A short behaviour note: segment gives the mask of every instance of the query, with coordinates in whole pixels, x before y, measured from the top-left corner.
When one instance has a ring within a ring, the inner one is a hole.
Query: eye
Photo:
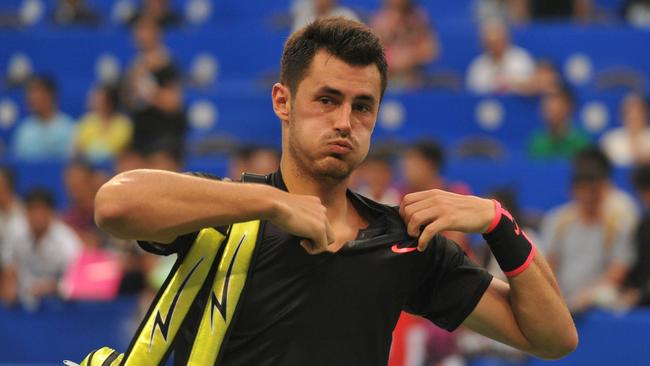
[[[353,107],[355,109],[353,110],[359,111],[365,113],[370,112],[371,109],[370,108],[367,104],[361,103],[355,103]]]
[[[319,100],[320,103],[324,105],[328,105],[333,104],[333,100],[331,98],[327,97],[320,97]]]

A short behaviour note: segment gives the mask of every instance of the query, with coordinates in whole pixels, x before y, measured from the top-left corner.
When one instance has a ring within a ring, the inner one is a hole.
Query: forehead
[[[381,99],[381,76],[377,66],[373,64],[362,66],[351,65],[323,50],[319,50],[315,55],[303,79],[298,86],[298,90],[303,89],[307,92],[319,89],[325,86],[338,90],[347,95],[355,96],[358,95],[372,95],[377,102]]]

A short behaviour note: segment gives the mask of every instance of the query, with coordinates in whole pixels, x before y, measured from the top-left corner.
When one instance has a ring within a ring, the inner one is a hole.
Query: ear
[[[272,92],[272,96],[273,108],[275,113],[281,121],[288,121],[291,107],[290,103],[291,99],[290,91],[288,87],[280,83],[273,84]]]

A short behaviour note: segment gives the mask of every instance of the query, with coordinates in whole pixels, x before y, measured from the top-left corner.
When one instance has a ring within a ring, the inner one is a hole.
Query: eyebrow
[[[343,96],[343,93],[339,90],[335,88],[327,86],[324,86],[320,88],[319,87],[318,92],[325,93],[341,97]],[[357,101],[364,101],[372,103],[376,103],[376,99],[371,95],[367,94],[363,94],[353,97]]]

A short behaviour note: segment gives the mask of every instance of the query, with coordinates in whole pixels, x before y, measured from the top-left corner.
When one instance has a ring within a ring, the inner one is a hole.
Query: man
[[[31,161],[50,159],[65,159],[71,156],[73,148],[74,125],[71,118],[58,110],[56,97],[57,89],[55,82],[51,78],[44,76],[36,76],[29,81],[26,90],[26,99],[31,115],[20,122],[16,131],[12,146],[12,152],[15,157],[22,160]]]
[[[650,306],[650,164],[645,164],[635,168],[633,172],[632,179],[644,209],[643,214],[634,232],[634,240],[636,255],[636,260],[628,274],[625,283],[626,287],[623,298],[626,303],[631,306],[642,306],[646,307]]]
[[[337,18],[326,18],[315,22],[290,36],[282,56],[280,82],[272,87],[273,108],[282,125],[282,154],[279,171],[269,176],[273,186],[227,182],[161,171],[132,171],[118,175],[100,189],[96,198],[96,219],[101,227],[118,237],[139,239],[143,247],[162,254],[177,252],[182,257],[193,244],[198,230],[252,220],[263,220],[250,275],[217,363],[221,365],[381,365],[387,362],[393,328],[402,309],[421,315],[450,330],[461,324],[542,357],[558,358],[576,348],[577,333],[545,261],[522,236],[507,251],[524,255],[501,260],[516,263],[518,275],[510,279],[510,285],[494,279],[469,261],[456,245],[435,234],[440,231],[453,230],[484,232],[488,226],[507,224],[509,236],[515,235],[512,222],[496,215],[493,201],[434,190],[406,195],[399,212],[347,191],[349,174],[365,159],[386,82],[386,64],[380,42],[364,24]],[[189,357],[209,350],[191,349],[198,323],[189,319],[174,341],[175,364],[184,364]],[[200,313],[207,300],[200,299],[192,304]],[[420,239],[406,239],[407,234]]]
[[[6,167],[0,167],[0,294],[3,287],[2,269],[3,265],[1,259],[7,247],[6,240],[7,233],[17,226],[24,225],[24,211],[22,203],[17,195],[15,191],[15,177],[12,168]]]
[[[572,117],[574,106],[574,100],[570,91],[565,86],[544,96],[542,100],[542,116],[545,125],[543,130],[540,130],[533,133],[528,147],[529,153],[533,158],[542,159],[564,158],[565,159],[572,158],[576,153],[590,145],[590,139],[586,134],[576,127]]]
[[[607,294],[619,289],[633,260],[633,251],[630,240],[633,220],[625,216],[629,211],[613,205],[608,198],[613,194],[610,179],[610,167],[605,155],[597,149],[586,149],[575,156],[573,169],[572,188],[573,200],[551,211],[542,221],[541,234],[552,266],[557,274],[560,287],[571,309],[577,313],[595,305],[612,306],[613,299],[607,299]]]
[[[482,25],[480,37],[485,51],[471,62],[467,72],[467,87],[469,91],[477,94],[500,93],[511,93],[521,84],[530,80],[534,73],[535,67],[533,59],[526,50],[511,44],[509,31],[506,25],[500,21],[492,20]]]
[[[147,167],[176,171],[183,158],[185,148],[184,144],[188,126],[187,118],[180,83],[181,77],[162,41],[162,31],[156,21],[145,16],[136,23],[133,32],[134,40],[138,53],[130,68],[127,78],[128,102],[134,127],[131,145],[124,158],[134,160],[131,164],[136,164],[140,160]]]
[[[3,299],[6,304],[11,305],[19,301],[24,306],[30,308],[36,307],[42,297],[57,295],[58,282],[70,263],[75,259],[81,248],[82,244],[73,230],[57,219],[52,195],[48,191],[40,190],[34,190],[25,196],[26,216],[26,224],[17,226],[7,234],[7,247],[3,255],[4,270],[3,274],[4,280]]]
[[[300,0],[294,2],[292,5],[292,11],[293,21],[292,30],[295,31],[309,24],[318,18],[340,16],[352,20],[360,20],[353,10],[339,4],[337,0]]]

